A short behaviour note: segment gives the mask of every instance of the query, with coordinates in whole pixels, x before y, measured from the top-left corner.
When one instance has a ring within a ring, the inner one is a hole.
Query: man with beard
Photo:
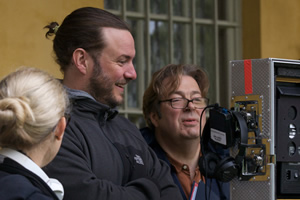
[[[171,64],[164,67],[153,74],[152,79],[144,94],[143,101],[143,111],[148,127],[141,129],[142,134],[149,145],[155,151],[159,158],[167,162],[170,166],[173,179],[180,189],[183,199],[204,200],[225,200],[229,199],[229,184],[219,181],[214,178],[207,178],[205,173],[200,172],[199,162],[201,154],[201,147],[200,143],[201,133],[206,122],[204,110],[208,103],[207,94],[209,86],[208,78],[205,71],[195,65],[179,65]],[[223,151],[218,151],[219,155],[223,154],[227,153]]]
[[[97,8],[85,7],[76,10],[66,17],[60,26],[56,21],[45,27],[50,30],[46,33],[46,37],[54,35],[53,46],[57,61],[64,75],[63,82],[67,90],[73,106],[60,151],[55,159],[44,169],[48,174],[59,179],[65,187],[65,200],[100,199],[182,199],[177,187],[173,182],[167,165],[158,159],[153,151],[149,149],[141,136],[136,126],[118,114],[116,107],[123,102],[124,87],[131,80],[136,79],[136,72],[132,63],[135,53],[134,41],[126,23],[111,13]]]

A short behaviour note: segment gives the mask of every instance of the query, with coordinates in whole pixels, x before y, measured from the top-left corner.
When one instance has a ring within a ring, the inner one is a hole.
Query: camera
[[[224,102],[225,108],[218,106],[210,106],[207,123],[204,128],[201,142],[202,154],[204,158],[201,164],[203,168],[208,170],[207,174],[213,169],[213,175],[221,174],[218,178],[226,181],[230,181],[230,195],[232,200],[281,199],[300,199],[300,82],[300,61],[275,58],[265,58],[263,59],[257,59],[235,60],[229,62],[230,74],[230,89],[228,102]],[[228,155],[220,155],[221,151],[229,151]],[[213,157],[219,157],[214,161]]]
[[[207,175],[207,177],[217,179],[224,182],[228,182],[237,176],[239,180],[248,180],[255,176],[265,175],[266,171],[266,146],[262,143],[262,139],[260,133],[257,101],[252,100],[250,101],[236,101],[234,107],[229,110],[218,105],[212,106],[209,111],[209,117],[203,131],[201,147],[202,149],[202,157],[199,162],[199,166],[202,173]],[[232,156],[229,155],[221,157],[218,153],[211,150],[216,148],[229,149],[233,150]],[[213,148],[208,145],[211,144]]]

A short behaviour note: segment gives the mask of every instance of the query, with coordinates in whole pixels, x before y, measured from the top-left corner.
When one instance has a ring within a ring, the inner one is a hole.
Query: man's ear
[[[151,112],[150,114],[150,118],[151,122],[154,126],[155,127],[159,126],[158,125],[158,122],[159,118],[156,112]]]
[[[56,127],[54,132],[55,136],[56,139],[61,140],[62,140],[64,133],[64,131],[66,127],[66,119],[65,117],[61,117],[61,118],[58,123]]]
[[[81,73],[85,75],[87,74],[88,67],[87,63],[88,54],[85,50],[81,48],[77,48],[73,53],[73,60],[74,64],[76,67],[80,72]]]

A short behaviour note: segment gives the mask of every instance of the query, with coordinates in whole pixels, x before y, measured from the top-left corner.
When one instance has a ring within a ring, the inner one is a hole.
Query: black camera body
[[[224,108],[219,107],[217,108],[211,109],[209,110],[210,132],[210,139],[216,143],[217,143],[223,147],[226,148],[232,147],[234,144],[234,130],[235,128],[233,116],[231,112]]]

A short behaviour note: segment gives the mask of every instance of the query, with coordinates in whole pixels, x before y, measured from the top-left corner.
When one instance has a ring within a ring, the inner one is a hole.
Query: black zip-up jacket
[[[90,98],[80,97],[73,100],[73,107],[60,150],[56,157],[44,170],[50,176],[57,179],[63,184],[65,191],[64,200],[96,200],[103,199],[107,200],[114,199],[119,200],[123,199],[142,200],[170,199],[174,200],[182,198],[178,188],[174,183],[171,176],[168,165],[164,162],[159,160],[144,140],[136,126],[124,117],[117,115],[117,111]]]

